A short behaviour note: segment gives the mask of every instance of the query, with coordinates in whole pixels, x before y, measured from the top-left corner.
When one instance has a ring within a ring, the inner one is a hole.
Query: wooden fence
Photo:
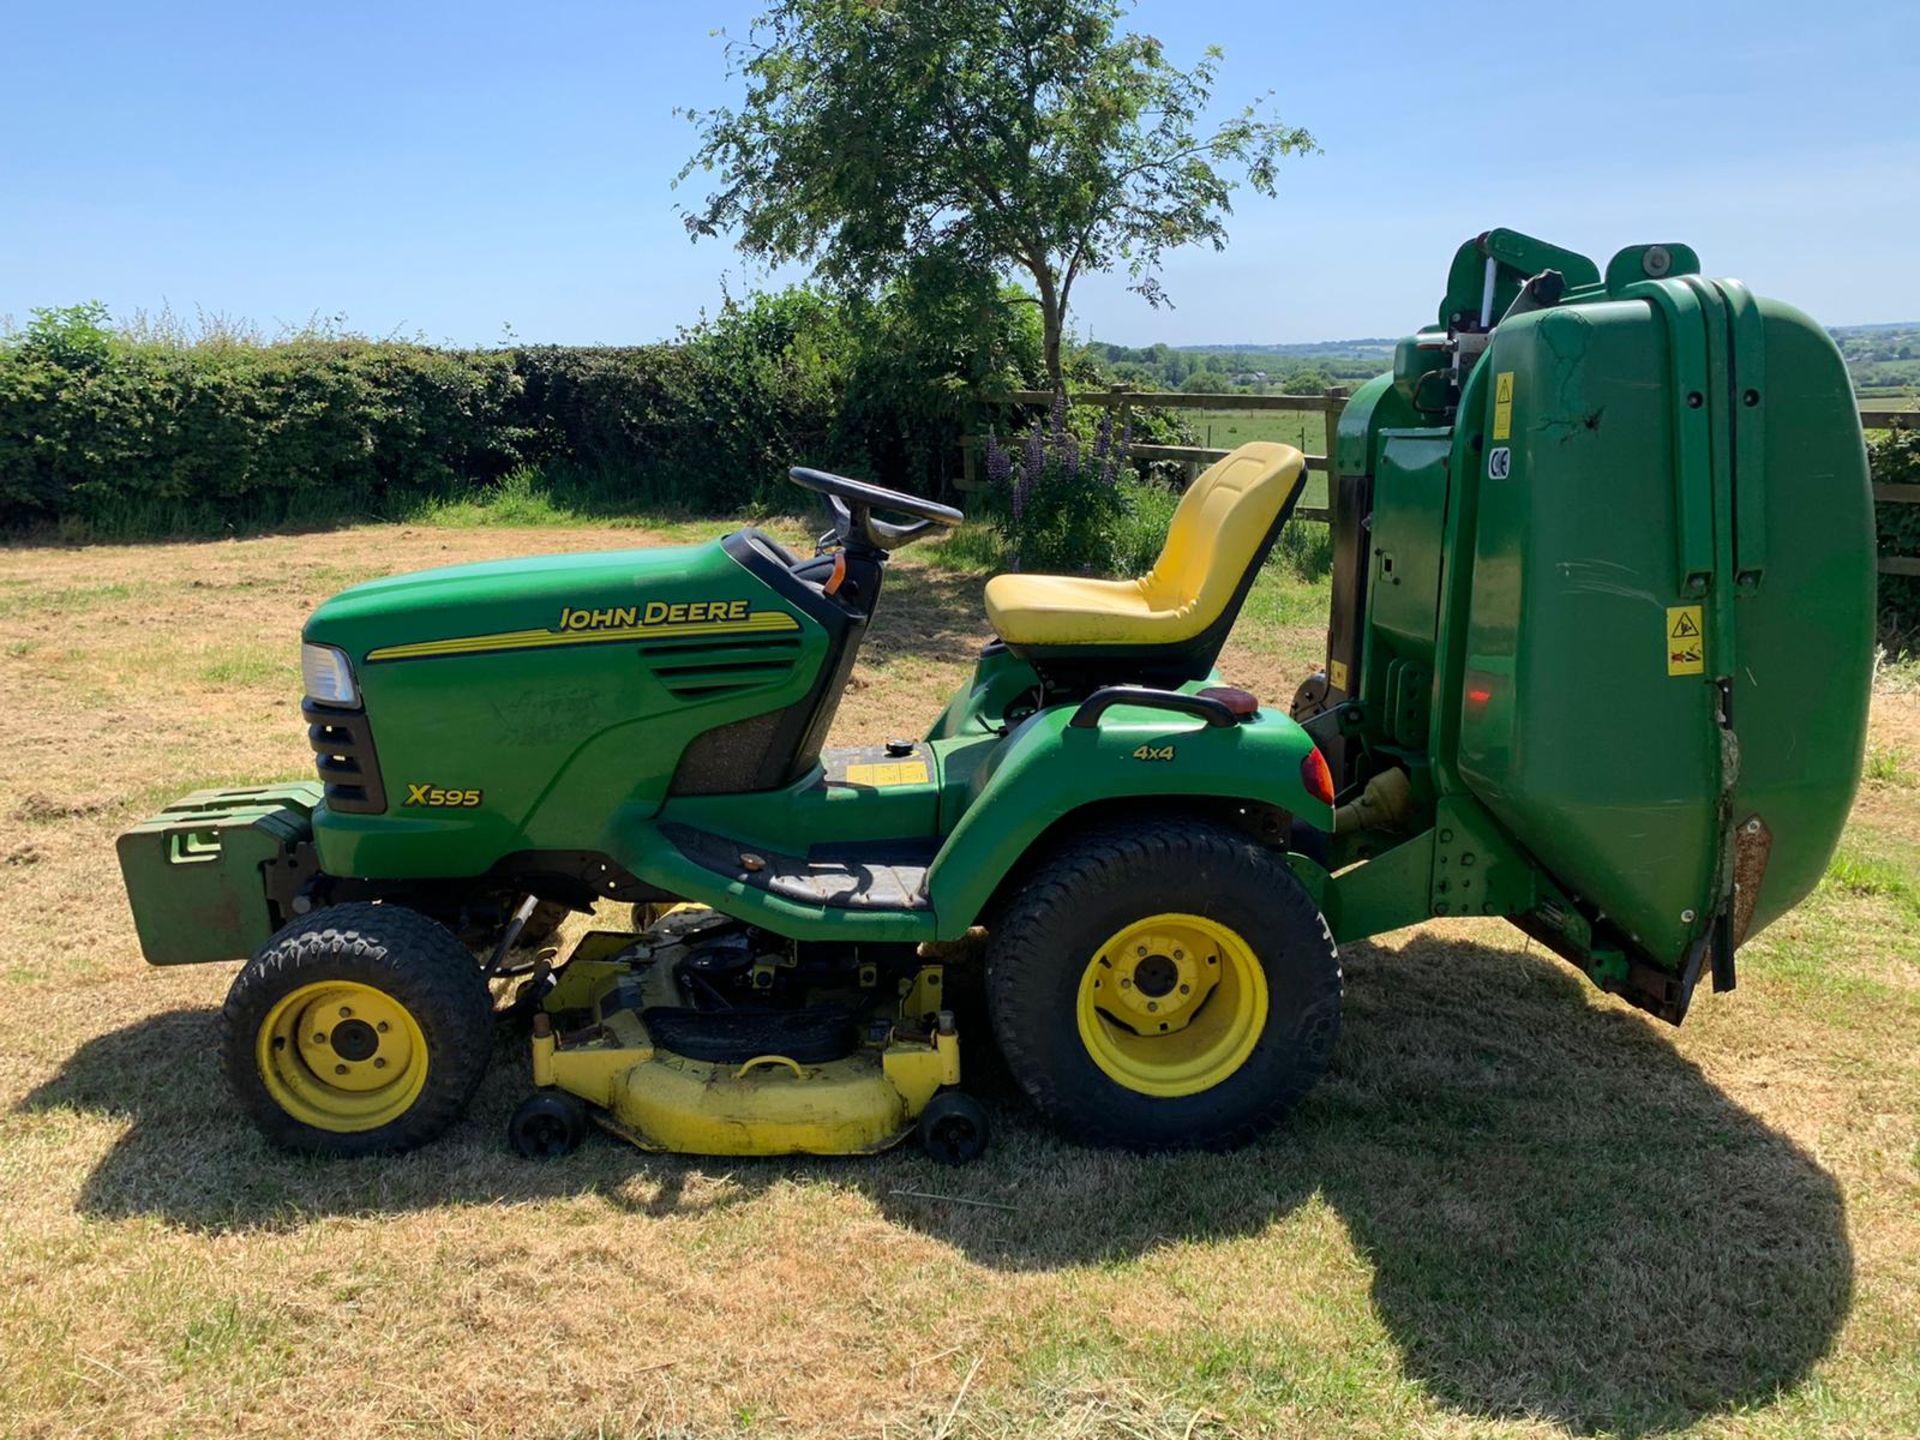
[[[1305,455],[1308,471],[1326,471],[1337,442],[1338,423],[1350,392],[1338,386],[1317,394],[1204,394],[1134,391],[1121,388],[1075,393],[1069,403],[1115,409],[1117,424],[1123,424],[1127,409],[1197,409],[1245,412],[1274,411],[1323,415],[1324,451]],[[1208,447],[1135,444],[1130,452],[1137,459],[1181,462],[1190,480],[1205,466],[1232,453],[1228,450]],[[1903,409],[1875,405],[1860,407],[1861,426],[1868,430],[1920,426],[1920,409]],[[983,437],[968,436],[963,443],[963,475],[958,488],[975,491],[985,486],[977,474],[976,457]],[[1920,504],[1920,485],[1875,483],[1873,490],[1876,502]],[[1880,573],[1920,577],[1920,557],[1880,554],[1877,567]],[[1046,391],[1014,391],[1005,398],[1009,404],[1045,406],[1053,403],[1054,395]],[[1295,518],[1325,522],[1331,519],[1328,508],[1303,506],[1295,509]]]

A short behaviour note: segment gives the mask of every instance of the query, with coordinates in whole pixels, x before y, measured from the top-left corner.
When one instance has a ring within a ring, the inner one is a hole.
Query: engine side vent
[[[340,813],[382,814],[388,805],[365,709],[341,709],[303,698],[301,711],[308,724],[309,743],[315,754],[317,771],[323,784],[325,805]]]
[[[643,657],[653,674],[676,699],[700,700],[724,697],[779,685],[792,676],[802,648],[798,639],[754,640],[729,643],[668,643],[643,646]]]

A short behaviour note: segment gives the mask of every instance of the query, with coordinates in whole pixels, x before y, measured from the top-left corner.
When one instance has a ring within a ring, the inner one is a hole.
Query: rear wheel
[[[493,1044],[491,997],[479,967],[453,934],[424,915],[393,905],[347,904],[316,911],[282,930],[267,942],[236,978],[224,1008],[223,1068],[235,1095],[268,1139],[284,1148],[315,1153],[355,1155],[406,1150],[432,1139],[460,1115],[484,1072]]]
[[[1325,1071],[1337,1037],[1342,992],[1338,957],[1324,918],[1282,858],[1229,829],[1201,821],[1158,820],[1087,835],[1047,864],[1016,894],[991,931],[986,978],[995,1033],[1013,1076],[1047,1119],[1071,1139],[1133,1149],[1224,1148],[1245,1142],[1278,1122]]]

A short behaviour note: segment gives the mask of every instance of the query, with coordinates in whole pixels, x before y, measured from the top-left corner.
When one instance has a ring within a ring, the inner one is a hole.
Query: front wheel
[[[480,967],[451,931],[422,915],[395,905],[355,903],[325,908],[292,923],[269,940],[237,976],[224,1007],[223,1068],[233,1092],[269,1141],[290,1150],[345,1156],[408,1150],[435,1137],[460,1115],[484,1073],[494,1040],[491,997]]]
[[[1138,1150],[1232,1147],[1277,1124],[1317,1080],[1330,1062],[1339,1027],[1342,973],[1326,920],[1281,857],[1230,829],[1207,822],[1168,819],[1088,834],[1045,865],[1019,890],[991,930],[986,977],[994,1030],[1010,1070],[1044,1116],[1068,1138]]]

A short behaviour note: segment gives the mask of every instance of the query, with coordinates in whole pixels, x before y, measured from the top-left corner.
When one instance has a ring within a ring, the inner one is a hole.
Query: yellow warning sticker
[[[1704,674],[1703,607],[1698,604],[1666,607],[1666,637],[1667,671],[1669,676]]]
[[[1332,686],[1344,692],[1348,690],[1348,668],[1344,661],[1335,660],[1330,663],[1328,669],[1328,675]]]
[[[922,759],[904,762],[860,764],[848,765],[845,774],[845,784],[878,788],[928,783],[930,778],[926,762]]]
[[[1514,391],[1514,372],[1501,372],[1496,375],[1492,439],[1499,441],[1509,440],[1511,433],[1511,420]]]

